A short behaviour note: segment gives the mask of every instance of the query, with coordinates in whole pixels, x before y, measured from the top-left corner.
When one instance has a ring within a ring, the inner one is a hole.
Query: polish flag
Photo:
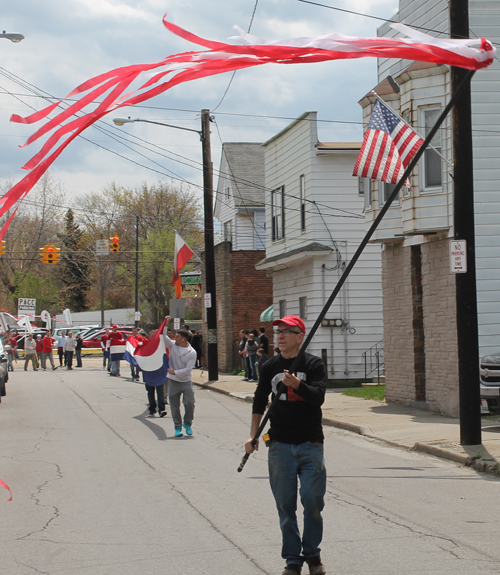
[[[162,385],[166,381],[168,374],[168,360],[163,332],[166,324],[165,318],[157,332],[146,342],[141,346],[135,348],[134,358],[143,373],[143,378],[145,383],[152,386]]]
[[[175,285],[179,277],[180,272],[189,260],[195,255],[194,253],[185,242],[180,235],[176,231],[175,244],[175,252],[173,274],[172,285]]]

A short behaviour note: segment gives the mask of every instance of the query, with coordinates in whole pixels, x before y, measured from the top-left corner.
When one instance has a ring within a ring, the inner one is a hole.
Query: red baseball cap
[[[305,326],[304,322],[300,317],[292,315],[287,315],[280,319],[272,321],[272,325],[275,326],[281,322],[286,324],[290,326],[297,327],[305,334]]]
[[[115,323],[114,325],[113,323],[112,328],[117,328],[118,327]]]

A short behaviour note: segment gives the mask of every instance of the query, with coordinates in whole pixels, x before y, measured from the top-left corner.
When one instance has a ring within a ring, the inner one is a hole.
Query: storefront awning
[[[261,313],[260,318],[260,322],[272,322],[274,318],[273,307],[273,305],[271,305]]]

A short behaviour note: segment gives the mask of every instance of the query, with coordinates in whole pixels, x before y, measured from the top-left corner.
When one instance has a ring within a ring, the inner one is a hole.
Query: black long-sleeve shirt
[[[326,386],[326,373],[322,360],[306,352],[300,361],[294,374],[302,381],[296,391],[290,386],[282,393],[271,414],[269,435],[271,439],[285,443],[296,444],[308,442],[323,442],[322,417],[321,405],[324,401]],[[278,355],[265,362],[260,371],[260,376],[253,403],[253,414],[263,414],[268,402],[269,394],[275,395],[284,375],[284,370],[290,370],[293,360]]]

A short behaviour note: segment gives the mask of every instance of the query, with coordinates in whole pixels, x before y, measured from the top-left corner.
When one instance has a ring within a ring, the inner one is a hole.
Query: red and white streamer
[[[414,30],[402,24],[391,25],[408,38],[361,38],[336,34],[283,40],[270,42],[246,33],[236,26],[240,35],[230,39],[239,41],[237,45],[208,40],[195,35],[169,22],[165,16],[162,22],[169,31],[208,50],[175,54],[150,64],[139,64],[122,67],[97,76],[85,82],[68,94],[67,99],[78,97],[77,101],[45,122],[25,143],[24,147],[51,133],[44,145],[23,167],[31,172],[0,198],[0,217],[26,196],[36,183],[69,144],[87,128],[107,114],[120,108],[145,102],[179,84],[196,79],[264,64],[298,64],[367,57],[398,58],[444,64],[475,70],[489,66],[495,58],[496,50],[487,39],[439,39]],[[59,101],[27,117],[12,115],[11,122],[31,124],[45,119],[61,105]],[[75,116],[101,96],[104,100],[91,111]],[[128,90],[131,84],[145,74],[149,77],[139,88]],[[0,231],[0,240],[2,240],[12,219],[13,213]]]

